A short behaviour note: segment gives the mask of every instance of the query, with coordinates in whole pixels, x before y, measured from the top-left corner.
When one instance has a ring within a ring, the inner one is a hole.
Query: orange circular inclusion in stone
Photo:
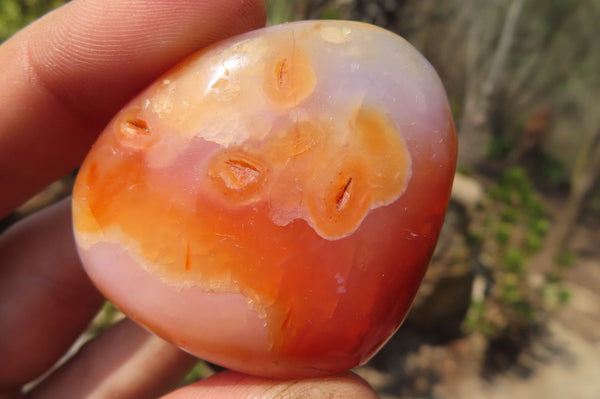
[[[287,108],[294,106],[306,98],[314,90],[316,83],[316,77],[314,71],[301,47],[291,46],[284,42],[276,44],[272,54],[267,58],[265,72],[263,89],[268,98],[276,105]]]
[[[213,293],[239,293],[247,298],[249,308],[263,319],[269,342],[266,352],[242,371],[253,373],[252,364],[269,363],[283,370],[255,373],[278,376],[315,375],[348,369],[366,361],[395,331],[406,314],[432,254],[448,200],[456,156],[456,137],[443,90],[429,64],[401,39],[385,31],[362,24],[337,22],[307,22],[253,32],[202,51],[170,72],[135,99],[114,120],[94,146],[80,170],[73,196],[75,233],[82,253],[102,242],[116,242],[148,272],[175,290],[194,286]],[[181,343],[167,325],[152,325],[142,310],[134,318],[191,351],[202,346],[202,331],[198,331],[198,343]],[[86,264],[86,268],[102,272],[103,264]],[[401,55],[390,55],[389,46],[398,46]],[[212,359],[210,347],[197,353]],[[213,357],[226,366],[228,355]],[[109,287],[100,287],[117,304]],[[388,63],[390,73],[376,70]]]

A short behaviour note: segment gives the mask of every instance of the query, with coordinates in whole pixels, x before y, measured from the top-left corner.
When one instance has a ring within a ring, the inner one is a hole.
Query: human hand
[[[127,0],[75,0],[20,32],[0,47],[0,89],[0,217],[4,216],[37,191],[77,167],[97,135],[116,112],[134,95],[167,69],[192,52],[222,38],[261,26],[264,22],[264,5],[258,0],[155,1]],[[86,327],[103,302],[103,298],[88,280],[78,260],[72,237],[69,202],[63,201],[13,226],[0,237],[0,398],[17,398],[23,384],[40,376],[54,364]],[[86,345],[78,354],[24,396],[28,398],[139,398],[156,397],[174,388],[196,360],[126,319]],[[375,398],[376,394],[361,380],[351,374],[327,378],[298,381],[275,381],[225,372],[169,394],[168,399],[197,398],[295,398]]]

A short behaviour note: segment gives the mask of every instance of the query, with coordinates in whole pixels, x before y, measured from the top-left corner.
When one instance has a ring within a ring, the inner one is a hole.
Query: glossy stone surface
[[[102,292],[132,318],[159,335],[201,358],[250,374],[279,377],[298,377],[328,374],[348,369],[368,360],[396,330],[407,313],[431,256],[444,216],[456,164],[456,135],[443,87],[429,63],[402,38],[378,28],[361,23],[317,21],[280,25],[235,37],[197,53],[151,85],[120,112],[101,135],[82,166],[73,195],[74,228],[79,250],[87,272]]]

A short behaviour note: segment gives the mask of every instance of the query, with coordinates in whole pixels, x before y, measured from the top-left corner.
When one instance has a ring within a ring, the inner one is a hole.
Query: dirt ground
[[[597,218],[578,225],[571,240],[570,248],[577,256],[577,261],[566,274],[565,279],[571,298],[567,305],[553,313],[543,330],[532,339],[526,350],[515,353],[510,345],[499,349],[506,354],[505,364],[497,364],[494,374],[485,371],[486,357],[485,340],[476,334],[461,337],[443,345],[423,344],[416,351],[409,353],[395,364],[388,359],[386,368],[368,365],[356,371],[378,389],[382,399],[414,399],[418,398],[439,399],[526,399],[534,398],[557,399],[600,399],[600,289],[600,229],[595,227],[600,224]]]

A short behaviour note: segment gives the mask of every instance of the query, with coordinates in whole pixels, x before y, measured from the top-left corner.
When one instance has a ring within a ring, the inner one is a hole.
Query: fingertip
[[[30,25],[0,46],[0,64],[4,67],[0,79],[0,163],[4,173],[0,183],[0,216],[8,213],[40,189],[77,167],[102,128],[123,105],[153,80],[193,52],[221,39],[264,26],[266,9],[262,0],[164,0],[158,1],[130,0],[74,0]]]
[[[73,240],[70,213],[70,200],[66,199],[17,223],[0,235],[0,352],[0,386],[10,386],[22,384],[39,376],[61,356],[86,327],[102,304],[103,299],[82,269]]]
[[[178,0],[149,2],[141,0],[79,0],[66,4],[64,9],[50,15],[29,28],[30,35],[27,41],[27,57],[39,83],[73,108],[85,114],[91,120],[110,116],[127,100],[160,74],[191,53],[219,40],[264,26],[265,20],[265,8],[262,0],[237,0],[203,1]]]
[[[125,319],[112,326],[94,339],[86,343],[74,356],[28,393],[28,399],[86,398],[90,399],[105,398],[135,399],[140,398],[154,398],[177,387],[183,378],[198,360],[165,341],[153,335],[129,319]]]
[[[328,377],[294,380],[280,380],[268,379],[245,375],[231,371],[226,371],[180,389],[162,398],[165,399],[243,399],[274,399],[278,398],[295,399],[345,399],[349,398],[358,399],[375,399],[379,396],[367,383],[355,374],[348,372]]]

